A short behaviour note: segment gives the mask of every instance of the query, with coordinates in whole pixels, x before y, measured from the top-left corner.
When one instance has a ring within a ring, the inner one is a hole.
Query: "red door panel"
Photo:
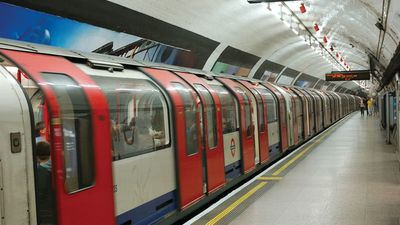
[[[253,84],[247,81],[238,81],[241,83],[249,89],[254,91],[253,92],[254,94],[258,94],[261,98],[264,109],[264,115],[259,115],[259,117],[262,116],[264,117],[264,130],[262,133],[259,128],[259,141],[260,161],[262,163],[268,161],[269,157],[269,151],[268,130],[268,126],[267,103],[265,97],[256,89],[256,85]],[[257,113],[258,115],[258,111],[257,109]],[[258,103],[257,106],[258,108]]]
[[[174,127],[176,163],[178,189],[179,205],[181,209],[183,209],[194,203],[204,197],[203,188],[202,154],[201,143],[200,130],[198,131],[197,144],[200,150],[197,153],[189,155],[187,153],[185,114],[184,100],[181,95],[180,91],[175,88],[174,84],[178,84],[182,85],[186,88],[190,89],[194,99],[195,97],[195,93],[190,86],[187,85],[183,80],[173,73],[169,71],[149,68],[141,68],[144,72],[158,82],[168,93],[173,105]]]
[[[301,99],[302,105],[303,121],[304,139],[308,139],[306,138],[310,136],[309,124],[308,126],[307,122],[307,114],[308,116],[307,107],[307,99],[305,95],[301,92],[295,88],[291,87],[293,88],[289,89]]]
[[[0,51],[8,57],[23,69],[26,74],[39,85],[45,96],[47,105],[49,109],[49,118],[51,122],[50,129],[50,137],[52,161],[52,172],[56,195],[58,225],[80,224],[85,225],[91,224],[95,225],[100,224],[115,224],[113,192],[111,148],[109,116],[108,108],[105,96],[91,78],[85,74],[69,61],[61,57],[13,51],[4,50]],[[92,119],[91,124],[92,134],[93,140],[95,183],[91,186],[73,193],[67,193],[64,163],[63,127],[60,108],[55,92],[46,82],[42,76],[41,73],[64,74],[73,79],[83,89],[91,109]]]
[[[249,136],[245,124],[245,116],[244,99],[241,94],[239,94],[234,88],[242,88],[236,81],[225,78],[218,78],[218,80],[222,82],[225,86],[233,92],[236,97],[238,101],[240,106],[239,110],[240,114],[240,134],[242,145],[242,160],[243,164],[242,168],[244,173],[248,173],[255,168],[255,163],[254,140],[254,133]],[[251,108],[250,98],[248,97],[249,104]],[[251,109],[249,117],[251,122]],[[249,132],[253,132],[254,128]]]
[[[279,103],[279,114],[280,120],[281,144],[282,152],[285,152],[288,148],[288,135],[287,130],[286,111],[286,105],[284,96],[272,85],[267,82],[266,82],[264,83],[263,83],[271,92],[275,94],[278,99]]]
[[[200,78],[193,74],[177,72],[176,74],[186,81],[195,89],[195,85],[201,85],[208,90],[212,97],[215,104],[216,117],[217,139],[217,144],[215,147],[211,147],[208,145],[209,141],[208,132],[208,124],[205,122],[204,124],[205,138],[207,175],[207,184],[208,192],[212,192],[217,190],[225,185],[224,155],[223,137],[222,130],[222,125],[221,104],[218,96],[216,92],[205,82]],[[199,94],[204,107],[206,107],[206,102],[203,95]],[[208,121],[207,115],[204,109],[203,112],[203,120]]]
[[[286,90],[291,96],[291,100],[293,109],[292,110],[293,126],[294,132],[293,130],[294,141],[294,145],[297,145],[299,141],[299,137],[298,139],[299,134],[298,129],[297,112],[296,99],[297,97],[293,95],[290,91]]]

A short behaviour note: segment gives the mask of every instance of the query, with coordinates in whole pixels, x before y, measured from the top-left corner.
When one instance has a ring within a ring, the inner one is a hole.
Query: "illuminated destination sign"
[[[342,81],[361,80],[369,80],[370,78],[370,71],[368,70],[360,70],[358,71],[333,71],[330,73],[328,73],[324,76],[326,76],[326,81]]]

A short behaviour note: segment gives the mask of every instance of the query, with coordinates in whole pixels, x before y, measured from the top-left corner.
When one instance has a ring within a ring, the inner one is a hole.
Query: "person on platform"
[[[364,110],[366,110],[368,116],[368,106],[367,108],[368,100],[365,98],[363,98]]]
[[[368,115],[371,116],[373,115],[374,107],[374,100],[371,98],[370,98],[367,103],[368,107]]]
[[[365,105],[363,100],[361,100],[360,103],[359,107],[360,106],[361,117],[362,116],[364,116]]]

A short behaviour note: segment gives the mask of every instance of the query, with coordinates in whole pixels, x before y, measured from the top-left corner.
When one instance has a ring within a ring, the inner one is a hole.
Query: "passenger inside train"
[[[55,198],[52,180],[51,167],[50,150],[50,146],[46,141],[41,141],[36,144],[37,166],[37,179],[38,201],[37,205],[38,210],[38,214],[42,225],[46,225],[55,224],[56,219],[55,206]]]
[[[36,141],[37,143],[41,141],[46,141],[46,127],[44,122],[42,121],[38,122],[37,122],[35,127],[36,137]]]

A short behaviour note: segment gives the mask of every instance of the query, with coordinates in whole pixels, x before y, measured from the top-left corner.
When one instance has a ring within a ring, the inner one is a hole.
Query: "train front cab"
[[[106,100],[99,89],[91,87],[96,86],[91,79],[68,61],[59,57],[6,50],[1,50],[3,54],[37,84],[43,94],[45,104],[48,111],[48,120],[44,122],[49,126],[48,135],[51,148],[51,172],[52,182],[57,207],[53,207],[51,215],[57,214],[57,225],[74,224],[78,222],[82,224],[115,224],[111,160],[109,134],[109,124]],[[29,177],[23,180],[24,177],[10,178],[11,180],[27,181],[31,191],[36,189],[32,187],[35,182],[37,192],[33,193],[22,190],[25,184],[20,184],[7,190],[9,195],[13,197],[11,191],[17,191],[23,201],[12,203],[7,202],[8,224],[28,224],[24,220],[28,214],[32,223],[37,220],[39,224],[43,221],[42,213],[38,191],[41,187],[37,180],[30,182],[33,178],[31,170],[35,172],[35,178],[39,179],[36,167],[35,146],[34,138],[29,132],[24,134],[32,137],[25,139],[25,152],[14,152],[21,157],[25,157],[21,161],[20,165],[26,165],[31,168],[25,168]],[[25,121],[30,121],[31,128],[25,127],[24,131],[32,130],[35,121],[32,107],[29,119],[25,113]],[[13,208],[13,204],[18,204],[22,209]],[[93,142],[82,141],[89,139]],[[25,211],[18,214],[19,210]],[[12,218],[16,216],[20,219]]]

